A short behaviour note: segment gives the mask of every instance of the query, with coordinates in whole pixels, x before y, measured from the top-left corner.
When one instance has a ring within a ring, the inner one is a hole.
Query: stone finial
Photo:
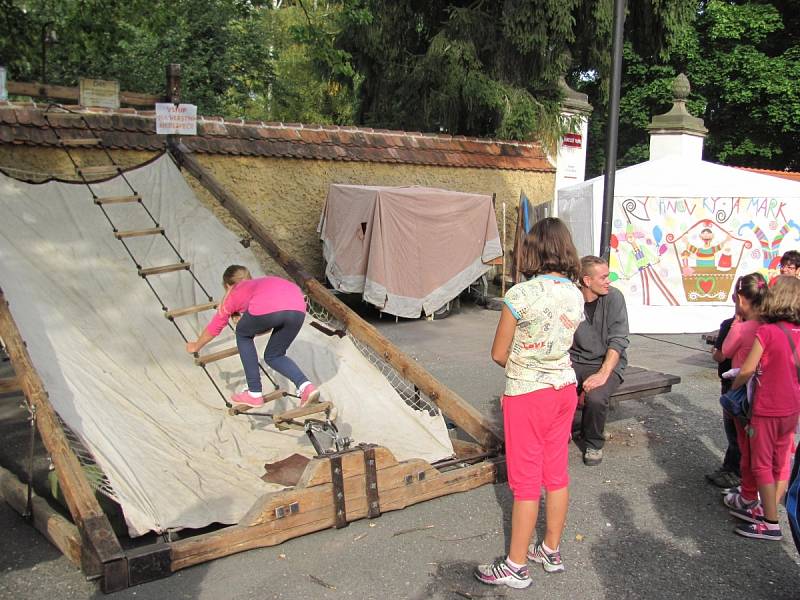
[[[673,107],[666,113],[653,117],[648,128],[652,135],[661,133],[668,134],[685,133],[691,135],[704,137],[707,133],[703,120],[691,115],[686,108],[686,102],[691,89],[689,81],[685,74],[682,73],[675,77],[672,88],[673,94]]]
[[[672,88],[674,101],[676,102],[680,101],[685,102],[687,99],[691,90],[690,82],[689,81],[685,74],[681,73],[675,77]]]

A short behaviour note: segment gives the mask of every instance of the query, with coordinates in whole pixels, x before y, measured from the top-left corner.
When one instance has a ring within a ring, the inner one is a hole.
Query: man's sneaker
[[[545,571],[549,573],[563,572],[565,569],[559,550],[549,553],[544,550],[541,543],[536,544],[531,544],[528,549],[527,558],[532,561],[542,564]]]
[[[763,520],[764,514],[762,506],[757,503],[754,507],[740,509],[736,508],[729,508],[729,514],[737,518],[750,523],[758,523]]]
[[[781,530],[779,526],[772,527],[764,521],[760,521],[755,523],[742,524],[736,527],[734,531],[738,534],[750,538],[779,541],[783,539]]]
[[[754,500],[750,501],[745,499],[740,492],[731,492],[723,497],[723,504],[730,509],[736,509],[740,510],[752,508],[758,505],[758,500]]]
[[[304,406],[307,404],[316,402],[319,400],[320,394],[319,390],[312,384],[309,384],[304,387],[300,395],[300,406]]]
[[[247,390],[231,395],[230,400],[234,406],[243,405],[252,408],[256,408],[261,407],[264,403],[263,397],[252,397]]]
[[[599,465],[602,461],[603,453],[602,449],[597,449],[589,447],[585,450],[584,454],[583,459],[584,464],[588,466],[595,466]]]
[[[720,468],[712,473],[705,475],[705,478],[711,483],[716,486],[727,489],[739,485],[741,479],[736,474],[723,468]]]
[[[480,582],[490,585],[505,585],[512,588],[519,589],[526,588],[532,583],[527,566],[523,567],[518,570],[514,570],[507,564],[506,560],[501,558],[490,564],[480,565],[475,568],[474,575]]]

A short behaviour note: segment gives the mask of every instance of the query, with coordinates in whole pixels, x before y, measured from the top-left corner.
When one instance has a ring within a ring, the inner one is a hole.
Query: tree
[[[343,18],[351,17],[342,27],[337,46],[351,54],[354,69],[364,77],[359,90],[359,122],[375,126],[516,139],[549,136],[558,128],[559,92],[558,79],[565,74],[593,73],[604,82],[608,71],[612,4],[606,0],[509,0],[502,2],[429,0],[347,0]],[[634,37],[634,44],[644,52],[659,54],[666,41],[690,17],[695,3],[691,0],[674,1],[646,0],[630,3],[629,27],[641,34]]]
[[[648,159],[648,136],[646,128],[653,115],[663,113],[671,107],[671,81],[677,73],[684,72],[690,79],[692,90],[688,108],[696,116],[702,117],[709,132],[705,142],[704,158],[721,163],[777,169],[800,170],[800,17],[789,1],[771,2],[706,0],[698,3],[695,19],[671,39],[667,60],[646,60],[629,43],[625,46],[620,122],[619,165],[625,166]],[[594,102],[596,110],[591,123],[588,174],[601,173],[603,163],[604,123],[602,96],[593,82],[585,82],[583,86]]]

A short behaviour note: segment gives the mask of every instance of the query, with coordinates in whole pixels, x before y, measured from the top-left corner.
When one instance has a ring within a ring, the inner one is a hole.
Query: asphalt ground
[[[288,541],[279,546],[249,551],[183,570],[168,578],[113,594],[116,599],[200,598],[205,599],[285,598],[436,599],[545,597],[553,600],[612,599],[789,599],[800,598],[800,561],[781,508],[784,542],[754,541],[732,534],[736,521],[724,510],[719,492],[702,477],[720,464],[724,447],[715,364],[699,334],[631,336],[630,363],[682,376],[682,383],[671,392],[641,401],[627,401],[611,414],[607,429],[614,436],[607,442],[603,464],[586,468],[575,445],[570,448],[571,502],[562,548],[566,573],[549,575],[532,565],[533,585],[525,590],[487,587],[471,579],[474,565],[504,555],[509,533],[511,498],[506,485],[489,485],[385,514],[378,519],[357,521],[340,530],[328,530]],[[497,418],[503,371],[492,363],[488,353],[499,313],[465,305],[461,312],[440,321],[374,321],[383,333],[488,417]],[[103,598],[103,594],[7,505],[0,503],[0,599]],[[17,399],[0,398],[0,465],[23,473],[28,431],[21,425]],[[47,462],[40,458],[36,465],[38,477],[46,473]]]

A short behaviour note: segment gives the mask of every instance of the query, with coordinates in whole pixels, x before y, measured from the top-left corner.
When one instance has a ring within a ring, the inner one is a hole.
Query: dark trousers
[[[305,313],[298,311],[280,311],[263,315],[252,315],[246,312],[242,315],[236,327],[236,343],[246,376],[249,392],[261,392],[262,388],[258,362],[258,357],[254,341],[254,336],[273,330],[264,352],[264,360],[267,365],[289,379],[298,387],[308,379],[292,359],[285,355],[287,350],[299,333],[304,321]]]
[[[741,454],[738,442],[735,421],[735,417],[723,410],[723,424],[728,446],[726,450],[722,466],[724,470],[740,475],[740,466]],[[726,393],[731,387],[731,380],[723,380],[721,387],[721,394]]]
[[[605,442],[603,435],[609,408],[609,399],[620,384],[622,380],[616,373],[612,373],[604,385],[585,394],[583,405],[578,407],[573,423],[573,432],[581,435],[587,448],[602,449]],[[582,393],[582,385],[585,379],[599,371],[599,366],[573,363],[573,368],[577,376],[578,388],[578,393]]]

